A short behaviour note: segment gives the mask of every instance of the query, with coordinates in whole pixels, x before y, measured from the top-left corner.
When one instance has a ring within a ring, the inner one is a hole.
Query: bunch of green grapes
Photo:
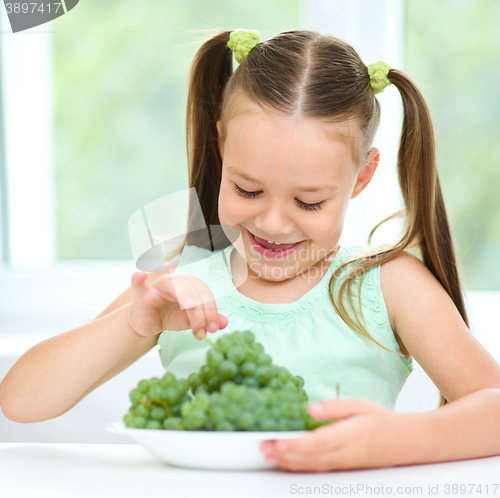
[[[187,378],[193,393],[197,393],[201,390],[210,393],[219,390],[221,385],[226,381],[231,381],[238,384],[250,387],[260,388],[268,386],[277,389],[285,389],[299,393],[304,401],[309,400],[303,387],[305,381],[299,376],[293,376],[286,368],[273,365],[271,357],[265,353],[261,344],[255,343],[254,336],[250,331],[237,332],[218,338],[213,348],[207,352],[207,363],[201,367],[198,374],[194,373]]]
[[[178,430],[257,431],[283,431],[313,429],[328,422],[320,421],[309,416],[307,412],[307,394],[303,388],[304,380],[298,376],[294,376],[285,368],[273,365],[271,357],[264,353],[263,346],[255,342],[252,332],[244,331],[222,336],[213,344],[205,338],[213,347],[207,352],[207,363],[201,367],[198,373],[193,373],[186,379],[178,379],[171,373],[167,373],[160,379],[141,380],[136,388],[129,393],[132,405],[123,419],[126,426],[136,428]]]

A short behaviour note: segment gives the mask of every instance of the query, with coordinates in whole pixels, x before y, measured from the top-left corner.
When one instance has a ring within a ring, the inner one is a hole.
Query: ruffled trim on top
[[[216,270],[219,275],[218,281],[222,291],[223,304],[231,311],[247,319],[267,324],[290,323],[309,315],[316,309],[324,304],[329,299],[328,284],[334,270],[341,264],[348,252],[347,248],[341,246],[334,259],[318,284],[296,301],[291,303],[262,303],[255,301],[240,293],[234,285],[230,268],[227,268],[223,262],[223,256],[219,260],[219,264]],[[225,250],[226,261],[230,262],[232,246],[228,246]]]

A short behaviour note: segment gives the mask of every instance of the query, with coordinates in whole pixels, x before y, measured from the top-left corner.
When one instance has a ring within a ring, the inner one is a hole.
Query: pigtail
[[[403,102],[404,116],[398,155],[398,177],[406,212],[404,238],[407,243],[415,242],[420,251],[423,261],[451,297],[465,323],[469,327],[467,314],[452,236],[437,172],[434,134],[430,113],[422,95],[410,79],[398,70],[390,70],[388,78],[398,88]],[[448,402],[440,392],[440,407]]]
[[[232,51],[227,45],[231,31],[223,31],[208,39],[197,51],[190,67],[188,78],[188,88],[186,112],[186,144],[188,168],[188,180],[189,188],[195,187],[196,195],[190,193],[188,213],[188,224],[185,238],[181,245],[169,255],[169,259],[181,253],[184,245],[192,245],[211,250],[215,247],[227,247],[230,243],[221,229],[213,233],[209,231],[210,241],[205,230],[199,230],[200,213],[198,207],[199,202],[206,226],[220,225],[218,213],[218,201],[222,170],[222,162],[218,148],[218,136],[216,124],[220,117],[224,89],[233,72],[232,59]]]
[[[402,98],[404,114],[397,161],[398,179],[405,207],[379,223],[370,233],[369,242],[375,230],[386,221],[403,216],[405,220],[403,235],[396,245],[385,249],[373,250],[361,257],[354,257],[346,261],[339,267],[338,271],[354,262],[360,262],[341,284],[337,296],[339,305],[332,299],[333,303],[340,315],[351,327],[370,339],[358,318],[353,321],[342,301],[347,293],[350,308],[354,310],[351,294],[351,285],[356,280],[361,290],[362,278],[369,269],[377,265],[381,265],[392,259],[407,248],[419,249],[422,260],[453,300],[467,327],[469,325],[453,242],[437,171],[434,133],[430,113],[421,93],[409,78],[399,71],[393,69],[388,72],[388,78],[398,89]],[[448,403],[445,397],[440,393],[439,407]],[[333,278],[330,284],[332,289]]]

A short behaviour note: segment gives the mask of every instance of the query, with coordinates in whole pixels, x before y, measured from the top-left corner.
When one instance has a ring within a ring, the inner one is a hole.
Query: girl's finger
[[[169,275],[155,282],[154,285],[159,291],[168,296],[168,299],[178,303],[181,310],[185,311],[189,329],[197,330],[203,329],[205,325],[204,312],[199,308],[198,303],[200,303],[201,299],[195,286],[183,275],[179,275]]]
[[[319,472],[324,472],[332,470],[343,470],[355,468],[357,467],[349,464],[343,456],[346,452],[342,451],[334,451],[329,452],[312,454],[290,454],[277,457],[274,457],[275,464],[279,466],[281,469],[296,472],[306,471]]]
[[[132,289],[135,295],[140,296],[147,292],[147,288],[144,284],[148,276],[147,272],[134,272],[131,277],[131,283]]]
[[[185,278],[183,282],[184,286],[181,294],[185,297],[180,301],[186,309],[185,309],[191,329],[198,333],[193,335],[199,340],[207,334],[207,329],[210,322],[208,321],[204,305],[206,300],[210,297],[208,294],[203,295],[205,284],[195,277],[190,278]]]
[[[316,428],[303,437],[286,440],[286,439],[275,441],[266,441],[261,445],[261,449],[264,453],[276,455],[280,456],[286,454],[293,453],[309,455],[319,452],[329,451],[333,451],[341,447],[345,444],[344,437],[342,433],[342,429],[328,425]]]
[[[219,314],[217,310],[217,306],[212,292],[204,283],[196,282],[196,287],[200,296],[201,300],[200,306],[204,312],[205,318],[205,324],[204,328],[206,332],[215,332],[220,329],[220,325]]]

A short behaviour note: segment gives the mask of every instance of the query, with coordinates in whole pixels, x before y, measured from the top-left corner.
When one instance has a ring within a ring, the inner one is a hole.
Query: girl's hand
[[[363,398],[345,398],[310,404],[307,409],[311,416],[324,420],[337,420],[328,425],[319,427],[302,438],[263,442],[260,449],[266,454],[266,460],[285,470],[292,471],[302,471],[323,472],[333,470],[340,470],[395,466],[401,458],[400,452],[404,447],[404,432],[400,423],[401,415]]]
[[[206,284],[193,275],[186,275],[166,274],[150,284],[146,284],[147,272],[137,272],[132,275],[132,289],[135,297],[128,310],[128,319],[133,330],[140,336],[149,336],[157,334],[164,330],[173,331],[191,329],[204,336],[207,331],[214,332],[227,326],[228,320],[224,315],[218,313],[213,294]],[[195,333],[195,339],[201,339]]]

